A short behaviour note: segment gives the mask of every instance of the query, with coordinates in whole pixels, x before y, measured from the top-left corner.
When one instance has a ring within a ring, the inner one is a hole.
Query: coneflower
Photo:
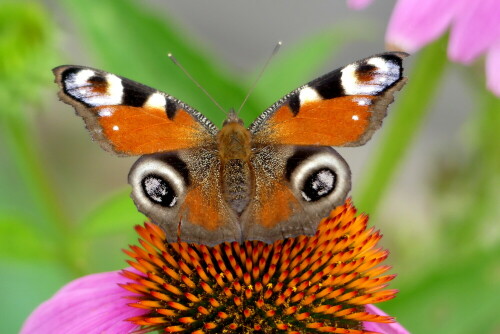
[[[113,312],[113,319],[105,314],[96,314],[89,320],[86,311],[59,293],[36,310],[25,324],[22,333],[49,333],[49,326],[46,331],[35,331],[54,319],[53,314],[61,318],[61,312],[74,323],[84,324],[99,318],[110,326],[96,331],[89,327],[76,331],[65,323],[58,327],[59,332],[70,333],[122,333],[159,331],[164,332],[193,333],[375,333],[373,329],[383,333],[390,328],[392,333],[408,333],[392,319],[371,305],[394,298],[396,291],[385,288],[396,275],[386,274],[390,267],[382,264],[389,252],[376,246],[382,235],[373,228],[367,228],[368,216],[358,214],[349,200],[321,221],[316,234],[311,237],[302,236],[277,241],[272,244],[255,241],[225,243],[212,247],[182,243],[167,243],[163,230],[150,223],[136,227],[140,244],[125,251],[132,259],[128,261],[133,268],[123,270],[118,287],[112,284],[100,290],[106,294],[115,294],[119,288],[121,298],[115,300],[117,312]],[[70,312],[59,306],[64,301],[74,309]],[[89,301],[88,306],[97,310],[100,306]],[[112,273],[114,280],[119,276]],[[114,329],[121,325],[119,332]],[[51,307],[50,313],[44,310]]]

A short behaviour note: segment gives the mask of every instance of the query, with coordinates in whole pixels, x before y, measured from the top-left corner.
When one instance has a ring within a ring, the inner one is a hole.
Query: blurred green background
[[[394,1],[379,2],[364,12],[349,11],[343,1],[247,1],[215,0],[210,2],[109,0],[0,1],[0,280],[1,333],[16,333],[31,311],[68,281],[85,274],[125,267],[123,249],[136,241],[132,226],[145,220],[130,201],[126,177],[134,158],[116,158],[92,143],[81,121],[70,107],[58,101],[51,68],[64,64],[88,65],[134,79],[178,97],[220,124],[224,116],[165,56],[170,51],[214,97],[226,109],[239,106],[251,82],[278,40],[285,41],[281,51],[273,60],[244,109],[243,116],[247,124],[282,95],[322,73],[384,50],[383,34]],[[482,65],[463,67],[446,62],[446,40],[440,40],[408,59],[406,68],[410,83],[398,95],[381,130],[366,146],[339,150],[353,168],[353,200],[360,210],[371,214],[371,223],[383,231],[383,246],[391,250],[389,261],[398,277],[390,286],[401,290],[397,298],[379,306],[414,333],[500,333],[499,307],[500,287],[500,195],[500,101],[485,90]]]

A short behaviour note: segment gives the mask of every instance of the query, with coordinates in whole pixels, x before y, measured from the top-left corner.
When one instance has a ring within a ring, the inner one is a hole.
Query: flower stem
[[[358,207],[373,216],[378,208],[398,167],[427,114],[429,110],[429,106],[435,95],[445,69],[446,61],[445,39],[443,38],[423,49],[419,54],[412,71],[408,76],[408,83],[401,93],[397,103],[390,112],[390,121],[384,126],[383,135],[377,151],[372,159],[370,164],[354,197]]]
[[[498,199],[500,180],[500,157],[498,153],[498,131],[500,127],[500,100],[490,92],[483,89],[478,97],[478,108],[471,116],[474,123],[474,132],[469,144],[471,152],[463,173],[459,177],[468,178],[467,182],[461,182],[465,187],[463,196],[470,199],[464,203],[456,217],[448,227],[451,231],[445,231],[446,234],[455,237],[450,240],[450,246],[465,242],[467,246],[461,247],[461,251],[468,250],[476,244],[467,244],[467,240],[480,240],[488,223],[495,221],[498,210]]]

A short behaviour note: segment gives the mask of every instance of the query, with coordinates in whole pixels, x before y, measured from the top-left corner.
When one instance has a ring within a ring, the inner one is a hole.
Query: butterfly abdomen
[[[252,192],[252,186],[253,186],[250,167],[247,161],[236,159],[232,159],[225,162],[222,167],[222,190],[224,199],[229,205],[238,215],[242,213],[249,204]]]
[[[251,196],[253,184],[251,175],[250,162],[251,149],[250,140],[251,136],[249,131],[244,127],[243,123],[235,114],[231,114],[224,124],[217,136],[221,166],[221,186],[224,199],[229,205],[238,215],[242,213],[249,204]]]

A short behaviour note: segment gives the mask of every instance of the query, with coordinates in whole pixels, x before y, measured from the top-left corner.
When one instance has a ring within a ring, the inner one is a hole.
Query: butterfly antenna
[[[173,53],[168,53],[168,57],[172,60],[172,62],[180,68],[184,73],[196,86],[202,90],[205,94],[222,112],[227,115],[227,110],[226,112],[219,103],[200,85],[190,74],[177,60],[172,54]]]
[[[256,86],[258,82],[261,78],[264,72],[268,66],[273,57],[276,55],[280,48],[283,42],[279,41],[274,48],[271,55],[269,57],[260,72],[250,88],[242,103],[238,109],[236,113],[238,115]]]

